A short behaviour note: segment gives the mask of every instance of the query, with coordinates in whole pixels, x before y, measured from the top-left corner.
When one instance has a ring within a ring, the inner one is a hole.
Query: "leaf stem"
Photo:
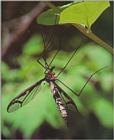
[[[113,55],[114,53],[114,49],[108,44],[101,39],[91,31],[90,31],[81,25],[77,24],[73,24],[73,26],[74,26],[86,36],[101,46],[107,50]]]

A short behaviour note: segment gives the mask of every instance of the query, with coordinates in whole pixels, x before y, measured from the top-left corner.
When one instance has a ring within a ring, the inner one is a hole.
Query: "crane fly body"
[[[36,96],[39,91],[39,88],[43,81],[47,82],[50,85],[51,91],[56,104],[57,104],[59,110],[61,114],[65,121],[66,120],[67,120],[68,115],[67,110],[67,106],[68,104],[72,104],[75,108],[78,111],[77,107],[73,100],[57,83],[58,82],[60,83],[70,91],[76,96],[80,96],[83,90],[91,78],[98,72],[104,69],[106,67],[101,68],[93,73],[88,79],[85,84],[84,84],[79,92],[76,92],[74,91],[68,86],[58,78],[59,76],[66,68],[76,53],[78,49],[77,47],[67,62],[63,67],[61,71],[57,74],[54,73],[55,66],[51,66],[56,56],[59,53],[60,49],[60,45],[57,51],[53,57],[49,64],[47,63],[46,58],[46,52],[49,50],[50,46],[51,45],[54,38],[55,37],[48,36],[50,37],[46,43],[45,38],[42,33],[42,35],[44,46],[43,57],[42,57],[44,61],[44,64],[41,63],[40,59],[37,60],[40,65],[44,68],[44,78],[43,78],[35,83],[29,87],[19,95],[12,100],[9,104],[7,108],[8,113],[9,112],[12,112],[22,107],[28,103]],[[51,35],[54,35],[52,32]]]
[[[45,71],[45,77],[46,81],[50,83],[50,81],[54,81],[58,78],[55,76],[55,72],[54,74],[53,69],[56,67],[50,67],[52,68],[47,71]]]
[[[56,77],[54,72],[53,71],[55,67],[56,66],[54,66],[50,68],[49,69],[49,65],[47,69],[46,67],[45,73],[44,71],[45,76],[44,78],[34,84],[30,87],[28,88],[18,96],[11,101],[8,106],[7,109],[8,112],[12,112],[16,110],[21,107],[27,103],[29,102],[26,102],[28,96],[32,90],[35,90],[33,89],[37,87],[44,81],[45,81],[50,85],[51,91],[53,94],[54,100],[55,98],[56,103],[59,107],[59,109],[64,119],[65,118],[67,117],[67,113],[63,103],[62,102],[61,98],[59,94],[60,93],[60,89],[58,89],[55,83],[55,82],[57,79],[57,77]],[[13,108],[14,105],[17,108]]]

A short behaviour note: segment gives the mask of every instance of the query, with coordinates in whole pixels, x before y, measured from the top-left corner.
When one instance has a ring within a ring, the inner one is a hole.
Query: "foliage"
[[[46,121],[56,128],[64,126],[62,119],[58,111],[54,101],[50,90],[48,86],[41,85],[42,88],[36,97],[31,102],[21,109],[13,113],[7,113],[6,108],[10,100],[24,89],[36,81],[40,79],[42,72],[41,67],[36,63],[36,59],[29,55],[29,47],[34,50],[31,50],[33,53],[35,48],[28,45],[28,52],[25,53],[26,43],[23,50],[24,56],[23,54],[19,57],[17,59],[20,64],[20,69],[14,70],[10,70],[4,62],[1,67],[3,68],[2,73],[5,83],[2,90],[3,94],[2,107],[2,119],[3,124],[2,129],[5,136],[10,136],[16,129],[20,129],[24,134],[26,138],[30,137],[32,135],[36,128],[40,127],[42,123]],[[63,89],[67,91],[68,94],[72,97],[76,104],[80,112],[85,116],[90,112],[94,112],[103,125],[106,127],[112,128],[112,103],[107,97],[110,93],[112,87],[111,82],[112,84],[112,74],[110,70],[111,63],[111,55],[103,49],[93,44],[89,44],[80,49],[77,54],[73,59],[67,69],[67,74],[63,73],[60,77],[61,81],[62,80],[73,89],[79,91],[86,80],[83,75],[88,76],[96,70],[105,65],[109,65],[109,69],[106,69],[96,75],[102,86],[102,91],[96,91],[90,82],[83,92],[80,99],[71,94],[66,88],[62,86]],[[71,54],[61,51],[58,55],[54,62],[55,66],[58,68],[64,65],[70,56]],[[105,90],[104,77],[111,83],[107,85],[107,93],[101,93]],[[102,59],[99,61],[95,54],[99,54]],[[7,123],[11,125],[11,129],[7,127]],[[9,73],[12,76],[4,76]],[[34,40],[34,36],[30,40]],[[39,49],[40,53],[40,46],[38,43]],[[50,56],[48,61],[50,60],[52,56]],[[94,48],[94,53],[92,52]],[[59,61],[62,59],[64,61]],[[104,97],[101,95],[104,94]],[[58,69],[56,70],[58,73]],[[73,67],[73,69],[70,68]],[[38,37],[39,40],[39,36]]]
[[[36,56],[42,52],[43,48],[43,44],[41,36],[38,34],[36,34],[31,36],[31,37],[23,46],[22,52],[19,56],[15,57],[15,61],[19,66],[19,68],[13,69],[6,63],[2,61],[2,78],[3,82],[2,89],[2,134],[7,138],[12,136],[16,137],[16,131],[20,130],[25,138],[30,138],[36,130],[39,131],[40,127],[46,122],[55,128],[64,128],[65,126],[64,121],[61,117],[53,98],[48,84],[42,84],[40,91],[32,101],[19,110],[12,113],[7,113],[7,106],[12,99],[17,95],[36,81],[40,80],[44,75],[42,68],[36,61]],[[95,75],[85,88],[83,92],[80,97],[78,97],[71,93],[69,90],[59,83],[62,88],[69,94],[75,103],[81,115],[86,119],[92,112],[96,117],[102,126],[107,129],[112,129],[113,122],[113,118],[112,97],[112,76],[113,78],[112,69],[112,58],[111,54],[99,46],[93,43],[88,43],[82,45],[65,71],[61,74],[59,78],[71,88],[75,91],[79,92],[83,86],[89,76],[101,67],[108,66],[108,68],[103,70]],[[90,28],[104,10],[109,6],[109,2],[102,2],[103,4],[102,6],[100,2],[86,2],[82,3],[71,3],[55,9],[46,11],[42,15],[38,17],[37,22],[41,24],[53,25],[56,17],[55,13],[60,13],[60,19],[56,19],[62,23],[70,23],[74,22],[86,26]],[[55,72],[58,73],[70,58],[72,52],[68,51],[64,51],[62,48],[52,64],[56,66]],[[69,37],[69,41],[64,41],[64,46],[75,49],[75,45],[77,42],[77,38],[74,34],[74,40],[76,43],[72,43],[72,47],[70,44],[72,42],[72,38]],[[52,58],[56,51],[54,47],[53,50],[48,53],[48,63]],[[80,12],[79,13],[76,11],[78,6],[79,10],[84,11],[84,13],[87,13],[87,17]],[[86,12],[85,5],[89,8],[89,12]],[[91,9],[98,12],[93,15]],[[101,10],[96,10],[100,6]],[[74,15],[74,11],[78,13]],[[75,122],[76,118],[71,122]],[[84,6],[82,9],[82,5]]]
[[[52,9],[49,10],[40,15],[37,20],[39,24],[50,25],[52,25],[56,23],[54,22],[56,17],[58,16],[61,19],[58,19],[59,24],[70,23],[74,24],[78,24],[88,27],[86,28],[91,28],[92,25],[102,13],[104,10],[110,6],[109,2],[103,1],[99,2],[85,2],[73,3],[69,4],[59,7]]]
[[[82,3],[75,4],[71,6],[70,6],[63,11],[60,16],[60,23],[75,23],[80,24],[87,27],[87,28],[91,28],[92,25],[97,19],[106,8],[109,7],[109,2],[84,2]]]
[[[106,49],[111,53],[114,54],[114,51],[111,46],[94,34],[92,30],[91,31],[91,27],[102,13],[104,10],[110,6],[110,3],[105,1],[100,1],[102,2],[82,2],[72,3],[65,5],[61,7],[55,7],[54,5],[53,9],[47,11],[40,15],[37,20],[38,24],[50,25],[61,24],[71,24],[86,36],[92,40],[97,43],[101,46]]]

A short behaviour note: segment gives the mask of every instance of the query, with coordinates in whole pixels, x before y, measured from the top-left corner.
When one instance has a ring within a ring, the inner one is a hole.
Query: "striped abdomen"
[[[51,90],[53,94],[53,96],[57,105],[58,105],[59,110],[62,116],[65,120],[67,120],[67,116],[68,116],[66,109],[62,100],[59,94],[59,92],[57,88],[52,81],[51,83],[50,81]]]

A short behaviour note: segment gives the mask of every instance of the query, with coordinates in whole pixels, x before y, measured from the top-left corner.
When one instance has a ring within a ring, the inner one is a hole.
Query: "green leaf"
[[[4,80],[8,80],[7,79],[8,75],[7,77],[9,70],[9,68],[7,64],[3,62],[1,64],[1,71],[2,77]]]
[[[63,128],[63,121],[53,98],[49,87],[45,88],[41,88],[41,90],[35,98],[28,104],[13,113],[7,113],[7,106],[11,100],[13,98],[19,93],[36,81],[42,77],[43,71],[41,66],[37,64],[36,59],[24,53],[18,57],[18,61],[20,65],[20,69],[15,69],[13,70],[8,68],[6,64],[3,66],[2,72],[6,77],[11,79],[12,81],[7,80],[3,85],[2,92],[3,96],[2,103],[2,134],[6,137],[10,137],[14,134],[16,134],[16,130],[20,130],[22,133],[24,138],[30,138],[34,131],[38,131],[43,123],[48,122],[52,127],[57,128]],[[108,65],[106,64],[111,64],[111,55],[103,49],[102,49],[97,45],[89,44],[85,47],[81,47],[70,63],[63,73],[59,78],[64,82],[71,88],[76,91],[79,92],[82,87],[86,81],[83,77],[83,75],[88,76],[96,70],[103,66]],[[90,81],[79,98],[74,95],[66,88],[61,84],[61,88],[67,92],[71,97],[76,104],[79,111],[82,114],[86,117],[88,117],[87,114],[91,111],[96,114],[97,117],[104,126],[111,128],[112,126],[112,102],[107,99],[103,99],[106,91],[112,98],[111,91],[112,83],[111,79],[112,71],[108,70],[95,74],[101,77],[100,84],[105,86],[103,95],[99,93],[102,91],[96,91]],[[71,55],[71,53],[60,51],[56,58],[53,62],[57,69],[57,74],[66,63]],[[49,61],[56,51],[52,51],[48,59]],[[96,54],[98,54],[97,56],[96,58]],[[74,45],[75,48],[75,42]],[[27,52],[27,47],[26,50]]]
[[[105,92],[109,94],[111,90],[112,88],[113,90],[113,84],[114,74],[113,74],[110,72],[107,73],[107,70],[105,73],[101,73],[102,75],[101,79],[100,80],[102,88],[106,91],[108,92]]]
[[[95,64],[99,67],[109,66],[109,68],[112,64],[112,58],[110,53],[108,52],[103,48],[102,48],[98,45],[92,44],[94,43],[90,43],[86,45],[85,46],[85,51],[86,51],[89,58],[90,59],[95,63],[97,63]],[[97,53],[97,57],[96,55]]]
[[[51,9],[47,11],[42,13],[37,19],[37,22],[38,24],[51,25],[58,23],[58,19],[56,14],[59,13],[55,10]],[[56,20],[56,18],[57,18],[57,19]]]
[[[112,104],[108,101],[102,98],[103,99],[97,99],[96,103],[95,101],[94,104],[94,111],[96,115],[102,124],[106,127],[112,128],[113,124],[113,109]]]
[[[101,2],[81,2],[77,4],[72,5],[67,8],[64,10],[63,11],[60,15],[60,22],[58,23],[71,23],[80,24],[85,26],[89,28],[91,28],[92,25],[102,13],[106,8],[110,6],[109,2],[103,1]]]
[[[41,36],[37,35],[33,35],[35,36],[32,36],[28,42],[24,45],[24,49],[23,50],[24,54],[31,55],[39,53],[41,53],[43,48],[43,44]]]
[[[59,16],[60,12],[72,4],[72,3],[59,7],[54,8],[56,9],[51,9],[44,12],[39,16],[38,15],[37,22],[38,24],[49,25],[54,25],[58,23],[59,21]]]

